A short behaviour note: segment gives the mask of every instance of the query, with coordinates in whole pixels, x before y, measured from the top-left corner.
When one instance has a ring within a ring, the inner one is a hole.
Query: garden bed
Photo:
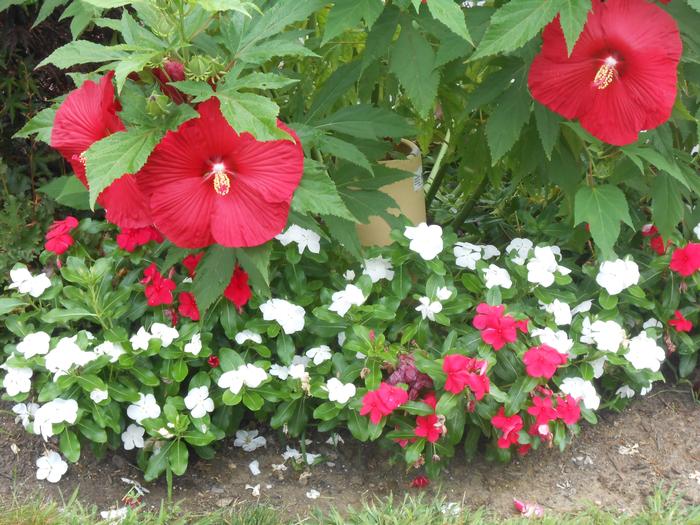
[[[687,504],[700,505],[700,480],[695,477],[700,465],[700,408],[686,390],[674,390],[660,384],[655,390],[620,413],[604,412],[599,414],[602,424],[593,427],[586,425],[566,453],[543,449],[507,465],[495,465],[480,458],[469,464],[459,455],[442,479],[422,491],[440,493],[449,502],[459,502],[471,508],[483,506],[504,514],[512,513],[512,497],[539,502],[547,512],[581,509],[590,501],[608,510],[638,511],[661,483],[667,491],[673,485]],[[306,514],[314,508],[357,506],[361,501],[393,494],[401,498],[405,492],[417,494],[418,490],[409,488],[411,480],[401,465],[390,465],[390,454],[373,445],[358,444],[350,439],[336,449],[316,437],[307,451],[326,454],[333,467],[323,463],[307,469],[311,474],[305,483],[298,480],[304,470],[288,470],[280,481],[271,470],[271,463],[282,463],[281,453],[285,450],[277,432],[265,431],[268,446],[250,453],[233,446],[232,439],[224,442],[215,460],[193,462],[186,475],[175,479],[173,497],[185,510],[204,511],[246,500],[255,501],[246,485],[261,484],[261,500],[293,516]],[[48,485],[36,480],[35,458],[42,454],[44,445],[40,437],[31,437],[5,413],[0,419],[3,431],[0,435],[0,475],[8,481],[0,488],[2,500],[14,494],[29,494],[40,491],[48,497],[61,501],[78,489],[80,501],[105,509],[116,504],[129,488],[120,478],[125,477],[142,482],[141,473],[134,465],[134,457],[121,451],[98,461],[88,454],[65,475],[58,485]],[[147,508],[158,508],[167,495],[165,480],[143,485],[151,492],[142,500]],[[248,463],[258,459],[262,473],[255,478],[248,470]],[[312,488],[321,492],[319,499],[309,500],[305,494]],[[18,455],[12,452],[13,443],[20,448]]]

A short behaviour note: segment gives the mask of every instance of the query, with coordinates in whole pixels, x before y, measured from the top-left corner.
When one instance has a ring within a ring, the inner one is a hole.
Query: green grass
[[[284,517],[275,510],[262,504],[258,505],[244,504],[204,515],[184,512],[178,505],[164,506],[157,512],[148,512],[144,510],[130,511],[120,525],[436,525],[518,525],[534,521],[520,518],[500,518],[484,510],[466,510],[452,516],[442,513],[444,500],[407,496],[403,500],[387,499],[366,503],[361,508],[340,509],[325,513],[317,512],[310,516],[292,519]],[[610,512],[594,507],[573,513],[560,514],[550,513],[536,523],[547,525],[700,525],[700,506],[689,506],[682,504],[678,495],[665,493],[660,490],[648,501],[646,508],[636,514]],[[80,525],[107,524],[100,519],[98,509],[82,506],[75,494],[63,504],[44,502],[39,495],[32,499],[6,501],[0,503],[0,525]]]

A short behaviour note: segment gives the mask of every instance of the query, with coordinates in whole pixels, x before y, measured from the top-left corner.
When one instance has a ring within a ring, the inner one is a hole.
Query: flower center
[[[213,174],[213,182],[214,188],[217,194],[221,196],[225,196],[229,193],[231,185],[230,179],[225,167],[223,163],[215,163],[212,168],[211,174]]]
[[[599,68],[594,78],[593,84],[597,89],[602,90],[606,89],[611,84],[615,78],[618,61],[613,56],[608,56],[604,61],[603,65]]]

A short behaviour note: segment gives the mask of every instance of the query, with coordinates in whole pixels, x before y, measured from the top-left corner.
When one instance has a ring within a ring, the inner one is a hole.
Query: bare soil
[[[609,509],[632,510],[639,509],[658,486],[675,487],[687,503],[700,505],[700,420],[700,408],[688,391],[666,389],[662,387],[619,413],[601,412],[597,426],[585,426],[571,447],[562,453],[555,449],[540,450],[507,465],[490,463],[482,459],[469,463],[457,456],[441,480],[422,490],[430,494],[439,492],[448,501],[472,507],[485,507],[500,513],[511,514],[513,497],[541,504],[545,509],[574,510],[592,503]],[[280,464],[285,447],[276,433],[265,431],[268,446],[249,453],[233,447],[233,439],[222,444],[213,461],[194,460],[184,477],[175,478],[173,498],[188,510],[199,511],[260,499],[292,516],[306,514],[313,508],[357,506],[365,499],[393,494],[401,499],[406,492],[417,493],[409,485],[416,472],[407,472],[402,463],[392,461],[392,450],[384,450],[376,444],[353,444],[351,438],[336,448],[324,442],[329,435],[320,435],[307,446],[307,452],[323,453],[326,461],[310,468],[290,469],[280,475],[273,472],[271,464]],[[66,498],[77,488],[81,502],[106,509],[117,505],[129,488],[120,478],[125,477],[143,482],[140,471],[135,467],[133,455],[118,451],[99,461],[85,453],[57,485],[36,481],[34,462],[46,447],[57,449],[56,443],[44,444],[41,438],[28,435],[6,411],[0,418],[0,475],[8,482],[0,483],[0,498],[39,492],[49,498]],[[157,508],[166,496],[165,481],[143,485],[150,491],[142,503]],[[262,474],[253,477],[247,465],[257,458]],[[254,498],[246,485],[260,485],[260,498]],[[320,498],[313,500],[305,495],[311,488],[320,491]]]

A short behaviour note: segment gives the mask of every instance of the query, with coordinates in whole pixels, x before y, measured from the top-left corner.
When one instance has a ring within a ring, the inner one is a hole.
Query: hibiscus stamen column
[[[616,68],[618,62],[613,56],[608,56],[604,61],[603,65],[598,69],[593,82],[596,88],[603,90],[607,88],[613,81],[617,73]]]
[[[216,193],[221,196],[225,196],[229,193],[231,185],[230,181],[229,176],[223,163],[217,163],[213,165],[211,174],[215,177],[213,182]]]

